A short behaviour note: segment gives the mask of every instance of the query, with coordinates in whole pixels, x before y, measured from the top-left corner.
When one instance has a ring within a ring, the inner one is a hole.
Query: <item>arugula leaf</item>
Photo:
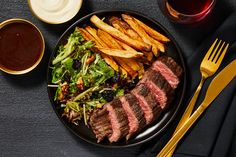
[[[116,96],[123,96],[125,91],[124,89],[117,89],[116,92]]]
[[[72,58],[68,57],[69,58],[64,59],[62,62],[63,67],[69,71],[71,73],[73,73],[74,69],[73,68],[73,64],[74,62]]]
[[[79,90],[78,89],[76,85],[76,83],[70,83],[69,85],[69,89],[70,93],[74,94],[75,93]]]
[[[55,66],[52,72],[52,83],[56,84],[60,82],[62,78],[64,71],[61,66]]]
[[[54,101],[58,100],[58,97],[61,92],[62,88],[59,84],[59,86],[57,88],[56,92],[54,96]]]
[[[79,31],[74,31],[69,37],[67,42],[66,45],[62,46],[59,47],[58,54],[54,60],[52,62],[53,66],[54,65],[60,62],[70,55],[70,54],[74,52],[77,47],[77,51],[81,52],[91,48],[95,45],[94,44],[92,41],[88,41],[82,45],[79,45],[85,40]]]
[[[114,76],[115,73],[113,69],[109,66],[107,64],[101,57],[99,54],[96,54],[96,57],[94,62],[88,68],[88,72],[83,76],[83,80],[86,87],[94,86],[98,86],[104,83],[105,81]]]
[[[66,111],[73,110],[77,112],[80,112],[81,110],[78,103],[77,102],[69,101],[66,103],[66,108],[65,109]]]

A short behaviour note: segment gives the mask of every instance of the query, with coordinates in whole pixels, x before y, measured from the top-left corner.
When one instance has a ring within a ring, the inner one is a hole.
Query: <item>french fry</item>
[[[139,63],[140,69],[140,70],[138,71],[139,75],[140,80],[143,76],[145,72],[145,71],[144,67],[142,63]]]
[[[101,38],[103,42],[107,44],[109,48],[116,49],[122,49],[122,48],[111,35],[106,32],[102,30],[99,30],[98,32],[99,38]],[[137,72],[132,68],[128,65],[127,64],[126,60],[128,60],[124,58],[114,57],[114,58],[124,69],[125,70],[128,72],[131,77],[133,77],[137,76]],[[112,51],[107,52],[109,53]]]
[[[101,52],[111,56],[123,58],[137,58],[143,56],[143,53],[131,51],[117,49],[105,48],[101,47],[97,47],[97,49]]]
[[[96,45],[101,46],[101,45],[97,40],[96,41],[94,37],[83,28],[78,28],[78,29],[82,35],[85,39],[85,40],[89,41],[87,40],[91,40],[94,41]]]
[[[122,60],[118,58],[114,58],[117,62],[118,63],[119,63],[121,67],[120,68],[121,72],[124,77],[128,77],[126,76],[128,75],[126,69],[130,71],[129,74],[134,75],[135,75],[133,71],[128,68],[127,65],[124,64]],[[98,36],[97,35],[97,34],[96,30],[91,29],[91,27],[86,27],[89,32],[90,30],[90,34],[91,33],[96,37],[95,40],[99,41],[100,45],[105,48],[109,48],[107,44],[106,43],[110,44],[109,43],[109,41],[104,42],[104,40],[100,40],[102,39]],[[100,53],[107,56],[111,58],[112,57],[103,53]]]
[[[117,39],[118,44],[122,46],[123,48],[123,49],[131,51],[136,51],[136,50],[124,43],[118,40]]]
[[[143,41],[141,37],[125,22],[119,18],[114,16],[113,15],[110,19],[109,17],[109,21],[113,27],[114,27],[120,31],[127,35],[133,39],[134,39],[138,40],[142,42]]]
[[[140,64],[143,64],[141,63],[139,64],[138,62],[133,59],[128,59],[126,63],[134,70],[137,71],[139,71],[141,68]],[[130,51],[136,51],[136,50],[129,46],[124,43],[122,43],[122,42],[117,40],[117,41],[123,48],[124,49]]]
[[[100,38],[108,44],[110,48],[122,50],[122,46],[123,48],[123,49],[137,53],[137,51],[131,47],[117,40],[110,35],[106,32],[99,29],[98,30],[98,36],[100,36]],[[123,60],[123,62],[124,62],[133,69],[133,70],[138,71],[140,68],[136,61],[134,59],[122,57],[121,60]],[[128,53],[130,53],[129,51]]]
[[[154,56],[153,57],[153,53],[147,52],[143,51],[145,52],[143,52],[145,57],[146,57],[149,62],[151,62]]]
[[[141,42],[137,40],[133,39],[121,32],[115,28],[107,24],[101,20],[95,15],[93,15],[90,19],[91,22],[97,27],[108,33],[114,37],[126,43],[130,46],[138,50],[145,51],[150,51],[151,49],[151,45],[143,42]]]
[[[158,32],[145,24],[139,20],[135,18],[134,18],[137,23],[147,32],[150,36],[159,41],[165,42],[169,42],[170,40],[170,39]]]
[[[150,38],[152,42],[161,52],[165,52],[166,49],[163,43],[159,42],[159,41],[154,39],[150,37]],[[158,54],[159,50],[156,54],[153,55],[158,56],[159,52]]]
[[[159,54],[159,50],[164,53],[165,49],[162,43],[161,43],[157,41],[156,41],[148,35],[142,27],[138,25],[136,21],[130,16],[125,14],[122,14],[122,16],[123,20],[127,22],[130,26],[133,29],[140,35],[144,42],[145,42],[152,45],[152,51],[155,56],[158,56]]]
[[[120,71],[124,78],[126,78],[128,75],[127,71],[123,68],[121,67],[120,66]]]
[[[120,64],[123,69],[123,70],[127,71],[128,74],[133,78],[135,78],[138,74],[138,73],[128,66],[121,58],[117,57],[115,58],[118,63]]]
[[[102,40],[106,43],[107,43],[108,47],[115,49],[122,49],[122,48],[116,41],[115,39],[114,41],[114,38],[106,32],[100,29],[98,29],[98,35],[101,39]]]
[[[107,45],[103,42],[101,40],[97,35],[97,30],[89,26],[86,26],[85,28],[96,40],[102,47],[107,47]]]
[[[112,59],[113,58],[105,54],[101,53],[100,53],[102,57],[108,65],[110,65],[115,71],[119,71],[119,67],[116,62]],[[94,41],[96,45],[101,46],[103,45],[100,45],[104,43],[99,43],[98,40],[97,40],[90,34],[84,29],[83,28],[79,28],[79,30],[84,38],[86,39],[84,40],[90,40]]]

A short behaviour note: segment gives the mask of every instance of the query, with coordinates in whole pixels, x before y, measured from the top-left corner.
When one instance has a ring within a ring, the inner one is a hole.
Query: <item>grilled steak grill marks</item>
[[[130,127],[129,133],[126,137],[127,140],[135,133],[139,131],[144,127],[146,126],[146,121],[144,117],[144,114],[141,107],[139,106],[139,102],[137,98],[133,95],[132,94],[128,94],[121,98],[122,99],[127,103],[122,103],[122,105],[126,112],[129,120],[129,129]],[[133,119],[129,119],[129,114],[132,118]]]
[[[161,61],[157,61],[157,63],[156,61],[154,65],[153,63],[152,69],[158,72],[159,71],[162,75],[168,82],[173,89],[177,88],[178,83],[179,85],[179,80],[175,74],[163,63]]]
[[[108,112],[104,107],[102,110],[98,110],[94,111],[91,117],[90,118],[89,124],[91,127],[95,135],[96,135],[97,141],[98,142],[102,141],[104,138],[112,133],[112,130],[109,118],[108,117]]]
[[[109,113],[109,117],[111,124],[113,133],[112,131],[112,133],[108,138],[110,142],[115,142],[119,140],[121,138],[126,136],[129,132],[128,118],[121,104],[121,101],[117,98],[110,103],[106,105],[106,109],[107,109]]]
[[[144,116],[146,120],[146,124],[150,124],[153,121],[159,117],[161,110],[161,108],[152,91],[148,90],[150,89],[146,86],[147,85],[141,84],[137,86],[132,92],[137,99],[139,100],[139,104],[142,109],[144,113]]]
[[[153,66],[154,68],[157,62],[158,64],[158,60],[159,61],[165,64],[177,77],[178,78],[180,79],[182,75],[183,71],[181,67],[175,62],[175,60],[170,57],[166,56],[162,55],[164,56],[160,56],[153,64]]]
[[[154,71],[156,70],[148,69],[143,78],[139,83],[140,84],[142,83],[146,85],[149,89],[155,96],[160,105],[163,109],[167,106],[166,105],[170,103],[171,97],[173,97],[173,93],[174,91],[169,84],[165,79],[160,73],[161,72]]]
[[[139,126],[138,121],[138,120],[135,116],[135,115],[131,108],[129,104],[126,100],[125,97],[121,97],[120,99],[122,103],[122,105],[125,111],[128,118],[129,124],[129,134],[127,136],[135,132],[135,130],[136,132]]]

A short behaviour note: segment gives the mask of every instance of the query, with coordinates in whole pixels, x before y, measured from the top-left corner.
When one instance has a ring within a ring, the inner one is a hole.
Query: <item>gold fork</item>
[[[193,110],[195,104],[197,100],[199,94],[203,85],[203,84],[207,78],[211,76],[216,72],[220,65],[224,57],[229,45],[224,42],[222,45],[222,40],[218,41],[218,39],[216,39],[209,49],[201,63],[200,68],[201,76],[201,80],[197,88],[188,105],[174,133],[175,134],[181,127],[184,123],[190,116]],[[169,153],[166,157],[171,157],[173,154],[177,145],[175,145],[175,146]],[[222,52],[222,50],[225,44],[226,44],[226,46]]]
[[[205,98],[204,99],[200,105],[194,112],[186,122],[185,120],[185,122],[177,132],[177,133],[172,136],[172,137],[158,155],[157,157],[166,157],[166,156],[172,149],[182,138],[193,125],[199,118],[204,112],[218,96],[231,81],[235,78],[236,78],[236,68],[235,70],[236,64],[236,59],[230,63],[220,72],[217,75],[211,82],[206,92]]]

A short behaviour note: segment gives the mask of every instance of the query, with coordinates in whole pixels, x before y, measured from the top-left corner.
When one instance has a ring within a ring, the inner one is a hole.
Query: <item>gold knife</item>
[[[219,94],[230,82],[231,80],[235,78],[236,74],[236,60],[234,60],[221,71],[211,82],[207,90],[206,95],[202,103],[192,115],[176,133],[169,141],[157,156],[158,157],[165,157],[173,148],[180,140],[194,123],[211,103]]]

